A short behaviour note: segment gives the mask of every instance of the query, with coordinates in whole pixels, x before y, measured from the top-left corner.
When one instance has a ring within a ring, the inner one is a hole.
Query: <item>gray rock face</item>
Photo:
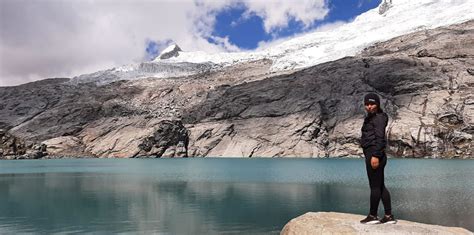
[[[271,157],[284,156],[324,157],[331,156],[362,156],[358,143],[363,116],[362,97],[369,91],[378,93],[382,98],[382,105],[390,117],[387,133],[389,144],[387,151],[389,155],[401,157],[450,157],[472,158],[472,130],[474,113],[471,105],[474,77],[465,71],[474,63],[474,39],[473,23],[469,22],[462,25],[411,34],[369,47],[357,57],[345,58],[296,72],[290,75],[279,76],[211,91],[206,101],[184,113],[185,122],[194,123],[198,126],[228,126],[230,122],[234,124],[233,132],[225,138],[220,138],[223,146],[213,143],[218,152],[211,151],[212,155],[265,156]],[[204,131],[214,134],[209,137],[226,135],[220,130],[209,128]],[[195,138],[194,145],[206,150],[207,143]],[[432,55],[420,57],[418,51],[427,50]],[[197,128],[202,132],[206,128]],[[235,146],[230,148],[224,146]]]
[[[331,212],[310,212],[293,219],[285,225],[280,234],[283,235],[295,235],[312,234],[314,235],[323,234],[388,234],[399,235],[408,234],[412,235],[417,234],[451,234],[449,235],[459,234],[472,235],[473,233],[463,228],[457,227],[450,227],[420,223],[403,220],[398,220],[396,224],[383,224],[371,225],[361,224],[359,221],[365,218],[365,216],[345,213]]]
[[[389,116],[387,131],[388,144],[387,155],[398,157],[473,158],[474,110],[474,77],[471,72],[474,68],[474,20],[458,25],[413,33],[371,46],[356,56],[343,58],[301,70],[277,74],[268,72],[272,61],[265,60],[240,64],[217,71],[208,71],[195,75],[176,78],[150,78],[128,81],[118,81],[101,85],[94,83],[72,83],[67,79],[53,79],[12,87],[0,87],[0,127],[22,140],[47,143],[50,154],[64,153],[90,155],[101,157],[205,157],[363,157],[359,143],[360,131],[365,113],[362,104],[363,97],[368,91],[379,94],[383,108]]]
[[[61,136],[55,138],[49,139],[45,141],[42,144],[47,147],[46,148],[45,150],[49,153],[48,157],[57,156],[79,156],[84,154],[85,152],[85,148],[81,140],[78,138],[74,136]]]

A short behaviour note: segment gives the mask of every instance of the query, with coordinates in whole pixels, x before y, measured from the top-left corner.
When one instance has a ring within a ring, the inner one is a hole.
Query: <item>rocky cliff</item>
[[[396,224],[381,224],[371,225],[361,224],[359,221],[365,218],[365,216],[345,213],[329,212],[310,212],[293,219],[285,225],[280,234],[283,235],[297,235],[310,234],[314,235],[321,234],[390,234],[398,235],[407,234],[413,235],[418,234],[452,234],[450,235],[461,234],[472,235],[473,233],[463,228],[457,227],[449,227],[419,223],[403,220],[398,220]]]
[[[474,110],[474,20],[460,24],[417,32],[372,45],[357,55],[299,70],[275,73],[270,70],[273,61],[263,60],[238,64],[216,71],[207,71],[196,75],[172,78],[149,78],[127,81],[118,81],[103,85],[91,82],[77,83],[66,78],[48,79],[13,87],[0,87],[0,126],[8,135],[25,142],[46,145],[49,156],[143,157],[206,157],[352,157],[363,156],[358,144],[364,113],[362,98],[367,92],[376,92],[382,99],[382,106],[390,117],[387,129],[388,145],[387,154],[396,157],[473,158]],[[1,156],[20,154],[2,144]]]

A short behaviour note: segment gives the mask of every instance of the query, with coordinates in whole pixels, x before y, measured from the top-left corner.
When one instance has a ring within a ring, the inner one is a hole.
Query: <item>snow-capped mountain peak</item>
[[[173,44],[167,47],[167,48],[163,50],[157,58],[161,60],[179,56],[179,52],[182,51],[180,47],[176,44]]]
[[[360,15],[352,21],[325,31],[315,31],[301,35],[265,49],[247,52],[234,52],[208,53],[201,51],[190,52],[181,50],[175,43],[167,48],[152,62],[145,62],[135,66],[121,66],[126,69],[117,68],[94,73],[94,80],[102,84],[101,77],[108,78],[107,82],[114,80],[129,79],[136,79],[144,77],[153,77],[160,78],[185,76],[223,68],[240,63],[268,59],[273,61],[270,72],[285,71],[303,68],[330,61],[339,59],[346,56],[353,56],[372,44],[416,31],[465,22],[474,19],[474,0],[458,0],[454,1],[444,0],[384,0],[379,6]],[[80,75],[78,79],[88,78],[88,75]]]

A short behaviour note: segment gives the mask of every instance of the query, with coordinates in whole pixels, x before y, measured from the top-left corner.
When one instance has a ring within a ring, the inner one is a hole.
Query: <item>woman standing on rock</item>
[[[365,158],[366,169],[369,181],[370,190],[370,212],[368,216],[359,222],[366,224],[391,223],[397,223],[391,212],[391,201],[390,194],[384,184],[384,168],[387,162],[387,157],[385,153],[386,140],[385,137],[385,131],[388,121],[388,115],[384,113],[380,105],[380,99],[377,94],[369,93],[364,98],[364,105],[367,113],[362,128],[361,145]],[[380,221],[377,215],[379,202],[382,199],[385,211],[385,215]]]

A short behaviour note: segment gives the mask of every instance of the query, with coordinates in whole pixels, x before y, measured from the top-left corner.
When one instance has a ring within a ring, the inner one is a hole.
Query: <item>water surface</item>
[[[310,211],[333,211],[367,215],[369,207],[369,188],[363,159],[246,159],[196,158],[192,159],[81,159],[0,161],[0,233],[82,233],[86,232],[107,233],[217,234],[226,233],[251,234],[278,233],[290,219]],[[392,196],[393,213],[397,218],[426,223],[464,227],[474,232],[474,160],[408,159],[389,159],[386,168],[386,185]],[[380,202],[378,215],[383,215],[383,206]]]

